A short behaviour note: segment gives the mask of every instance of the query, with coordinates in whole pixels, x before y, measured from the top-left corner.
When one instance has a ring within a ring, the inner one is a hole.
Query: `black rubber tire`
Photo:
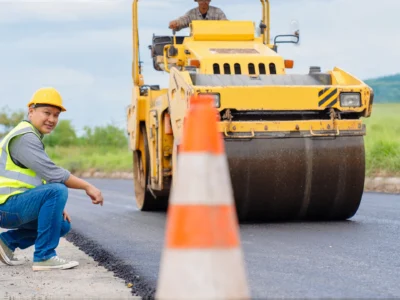
[[[146,128],[143,124],[141,127],[142,136],[145,150],[143,154],[141,151],[137,150],[133,152],[133,168],[134,184],[136,203],[140,211],[164,211],[167,209],[168,201],[168,197],[159,197],[155,198],[148,188],[148,184],[150,180],[150,159]],[[144,163],[142,155],[145,155],[145,163]]]

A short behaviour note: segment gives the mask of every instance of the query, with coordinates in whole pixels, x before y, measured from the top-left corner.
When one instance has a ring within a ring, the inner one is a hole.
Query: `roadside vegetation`
[[[112,125],[108,125],[104,127],[86,128],[85,133],[80,137],[76,137],[66,141],[61,132],[55,131],[44,139],[48,155],[54,160],[54,162],[76,174],[80,174],[84,172],[100,172],[104,173],[121,172],[132,172],[132,155],[128,148],[128,140],[125,131]],[[64,125],[66,129],[71,129],[69,121],[61,121],[60,125]],[[70,135],[74,135],[73,130]]]
[[[400,176],[400,103],[395,104],[375,104],[370,118],[364,120],[367,126],[367,134],[365,138],[366,159],[367,171],[367,176]]]
[[[107,173],[132,171],[132,154],[128,147],[128,140],[125,130],[112,125],[91,128],[87,126],[79,137],[70,120],[61,120],[54,132],[44,138],[47,152],[54,162],[77,174],[98,172]],[[374,104],[371,118],[363,119],[367,127],[367,133],[365,141],[367,176],[400,176],[400,103],[394,104]],[[12,112],[6,109],[0,109],[0,137],[24,118],[24,112]]]
[[[44,141],[46,151],[55,163],[77,174],[85,172],[100,172],[104,173],[121,172],[132,172],[132,154],[128,148],[128,142],[127,135],[125,130],[111,124],[109,125],[94,127],[85,127],[83,133],[78,137],[76,130],[70,120],[60,120],[55,130],[50,134],[45,136]],[[12,112],[7,108],[2,108],[0,111],[0,139],[11,129],[22,120],[24,119],[25,115],[24,111]]]

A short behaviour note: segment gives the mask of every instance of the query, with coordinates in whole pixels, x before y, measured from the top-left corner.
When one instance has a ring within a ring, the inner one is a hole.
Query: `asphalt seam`
[[[143,299],[154,299],[155,295],[155,289],[138,275],[136,271],[133,267],[128,265],[111,253],[103,248],[99,243],[80,233],[72,229],[64,238],[92,258],[101,266],[114,273],[116,277],[124,280],[126,284],[132,284],[131,291],[132,295],[141,297]]]

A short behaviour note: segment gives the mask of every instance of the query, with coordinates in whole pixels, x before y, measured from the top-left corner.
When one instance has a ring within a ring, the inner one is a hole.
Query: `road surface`
[[[346,298],[389,298],[400,297],[400,195],[387,195],[375,193],[365,193],[358,213],[350,221],[327,223],[322,222],[304,223],[247,224],[239,226],[252,298],[278,298],[282,297],[301,298],[317,297]],[[154,295],[164,239],[166,217],[165,213],[146,213],[138,211],[134,199],[133,184],[131,180],[94,180],[89,180],[101,189],[105,198],[105,205],[101,207],[92,205],[90,200],[83,191],[71,190],[67,210],[71,216],[73,231],[68,238],[101,263],[122,278],[134,284],[133,294],[145,297]]]

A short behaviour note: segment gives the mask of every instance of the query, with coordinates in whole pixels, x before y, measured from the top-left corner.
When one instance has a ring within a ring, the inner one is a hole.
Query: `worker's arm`
[[[86,181],[77,177],[72,174],[70,174],[69,178],[65,181],[65,185],[70,188],[75,189],[80,189],[85,190],[88,196],[92,199],[92,203],[94,204],[98,204],[103,205],[103,197],[101,193],[97,188]]]
[[[71,176],[69,171],[55,165],[48,156],[44,150],[43,144],[37,136],[33,133],[27,133],[13,139],[10,143],[10,154],[12,159],[18,166],[27,168],[32,170],[48,183],[63,183]]]
[[[192,14],[193,14],[192,10],[190,10],[184,15],[175,20],[176,24],[175,30],[178,31],[184,28],[190,27],[188,26],[190,25],[192,18],[193,20]]]
[[[48,183],[63,183],[68,187],[74,189],[84,189],[94,204],[103,204],[103,198],[100,191],[95,187],[89,183],[72,175],[69,171],[54,164],[54,162],[50,159],[45,151],[42,143],[36,135],[32,133],[27,133],[13,139],[10,143],[10,154],[15,164],[21,167],[24,167],[32,170]]]
[[[218,17],[217,20],[228,20],[225,14],[221,9],[217,8],[217,13]]]

